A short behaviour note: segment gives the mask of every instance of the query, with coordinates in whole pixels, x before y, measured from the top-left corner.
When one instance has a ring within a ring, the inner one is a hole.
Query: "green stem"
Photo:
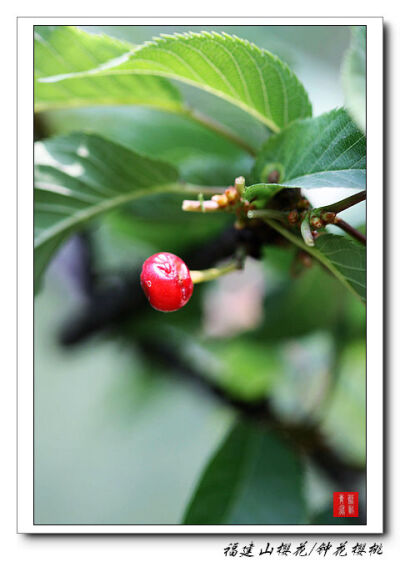
[[[307,246],[303,240],[274,220],[266,220],[267,225],[268,224],[288,240],[314,257],[323,265],[348,289],[359,298],[357,293],[348,282],[344,276],[317,248],[313,247]]]
[[[213,280],[218,278],[230,272],[240,269],[237,262],[233,262],[227,265],[217,268],[212,268],[204,270],[198,271],[194,270],[190,271],[191,278],[194,284],[200,283]]]
[[[242,149],[254,157],[257,155],[257,151],[238,135],[223,125],[200,112],[194,109],[188,107],[187,110],[186,115],[194,121],[206,128],[216,133]]]
[[[249,219],[253,219],[258,218],[265,219],[288,220],[288,213],[283,212],[278,210],[270,209],[261,209],[259,210],[252,210],[248,211],[247,215]]]

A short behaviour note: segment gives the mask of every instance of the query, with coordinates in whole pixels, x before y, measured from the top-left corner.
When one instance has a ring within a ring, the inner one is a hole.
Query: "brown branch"
[[[366,236],[364,235],[345,221],[344,220],[337,217],[333,223],[364,245],[366,245]]]
[[[233,408],[246,418],[263,423],[266,427],[274,429],[304,454],[311,458],[319,468],[323,470],[333,481],[338,487],[347,486],[365,472],[365,466],[348,463],[328,444],[315,423],[289,423],[282,421],[266,399],[255,401],[249,401],[234,397],[222,387],[215,383],[211,383],[205,375],[182,359],[179,353],[166,342],[140,339],[138,343],[143,352],[157,362],[172,369],[175,377],[183,376],[214,396],[222,402]]]

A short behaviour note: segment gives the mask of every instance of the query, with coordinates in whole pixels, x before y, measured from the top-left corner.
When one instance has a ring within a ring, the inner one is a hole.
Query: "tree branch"
[[[365,200],[366,198],[366,190],[356,194],[335,203],[321,207],[320,207],[314,211],[317,215],[320,212],[333,212],[338,213],[351,207]]]
[[[163,365],[168,365],[175,375],[188,377],[204,389],[248,418],[262,421],[269,427],[276,429],[300,450],[310,457],[340,487],[346,486],[363,473],[365,468],[348,464],[328,446],[315,424],[294,423],[290,424],[283,422],[265,399],[253,402],[235,398],[218,385],[210,382],[207,377],[181,359],[178,352],[166,342],[136,337],[140,347],[145,354]],[[72,345],[78,343],[95,333],[112,329],[119,329],[122,322],[140,316],[141,309],[147,307],[147,301],[139,285],[139,273],[134,271],[130,273],[122,274],[117,278],[113,275],[110,282],[104,281],[104,276],[90,296],[87,306],[81,309],[64,325],[60,338],[62,345]],[[192,251],[188,256],[191,266],[201,269],[233,254],[239,245],[247,247],[247,252],[256,257],[262,244],[267,241],[271,242],[281,237],[264,223],[250,229],[236,230],[231,227],[221,234],[214,244],[210,242],[196,252]]]
[[[364,245],[366,245],[366,236],[364,235],[345,221],[336,217],[334,224],[343,230]]]
[[[309,423],[285,423],[279,417],[266,399],[252,402],[233,397],[225,390],[216,384],[211,382],[199,371],[190,367],[169,344],[158,341],[139,340],[139,344],[144,354],[159,362],[163,368],[168,365],[173,371],[174,376],[180,375],[190,379],[200,387],[210,393],[222,402],[232,407],[247,418],[263,422],[267,426],[276,430],[299,450],[311,458],[339,487],[347,486],[365,472],[365,467],[351,464],[346,462],[328,445],[315,424]]]

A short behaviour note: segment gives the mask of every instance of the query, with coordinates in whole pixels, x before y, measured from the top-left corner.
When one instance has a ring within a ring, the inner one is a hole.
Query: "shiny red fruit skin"
[[[140,278],[142,288],[152,307],[159,311],[168,312],[176,311],[186,305],[193,293],[193,282],[187,265],[177,256],[171,253],[165,252],[161,252],[151,256],[144,262]]]

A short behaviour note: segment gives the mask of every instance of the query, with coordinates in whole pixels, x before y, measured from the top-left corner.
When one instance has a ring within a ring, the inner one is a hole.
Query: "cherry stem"
[[[335,218],[334,224],[356,239],[357,240],[364,245],[366,245],[366,236],[353,227],[345,221],[344,220],[337,217]]]
[[[238,260],[227,265],[221,267],[208,269],[199,271],[195,270],[191,270],[190,273],[193,283],[195,284],[213,280],[233,271],[240,269],[240,266]]]

